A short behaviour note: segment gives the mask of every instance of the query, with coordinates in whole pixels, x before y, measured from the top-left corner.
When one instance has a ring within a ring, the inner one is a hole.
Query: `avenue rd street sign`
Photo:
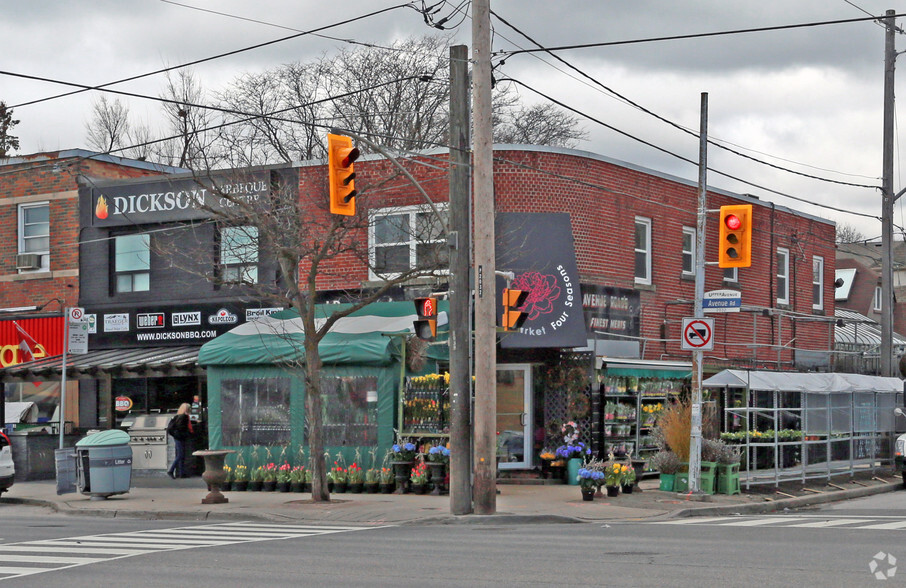
[[[698,350],[708,351],[713,350],[713,345],[714,319],[710,318],[683,318],[682,331],[681,349],[693,351]]]
[[[739,312],[741,305],[741,291],[725,289],[723,290],[717,290],[704,293],[702,301],[702,308],[703,312],[715,313],[716,312]]]

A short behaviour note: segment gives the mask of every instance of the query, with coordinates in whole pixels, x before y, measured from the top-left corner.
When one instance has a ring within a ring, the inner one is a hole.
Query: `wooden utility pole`
[[[449,167],[450,235],[450,336],[449,340],[450,358],[450,408],[451,412],[450,435],[451,454],[450,461],[450,514],[461,515],[472,513],[471,472],[471,431],[470,424],[471,402],[471,291],[469,286],[471,261],[470,233],[470,141],[468,63],[468,48],[462,44],[450,48],[450,144]]]
[[[493,164],[490,44],[490,0],[472,0],[473,104],[473,193],[475,293],[474,312],[475,417],[474,422],[474,505],[476,514],[490,515],[496,512],[496,312],[494,237],[494,221]]]
[[[894,307],[893,282],[893,205],[896,199],[893,192],[894,97],[894,77],[896,53],[895,46],[895,10],[886,10],[884,22],[886,28],[885,45],[884,104],[883,121],[882,178],[882,265],[881,286],[882,292],[881,315],[880,375],[887,377],[894,376],[893,348],[892,344]]]

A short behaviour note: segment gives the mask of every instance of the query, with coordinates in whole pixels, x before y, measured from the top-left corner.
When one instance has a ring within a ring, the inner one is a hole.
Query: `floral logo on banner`
[[[561,292],[556,276],[542,274],[538,272],[526,272],[516,277],[511,283],[510,288],[529,292],[522,310],[528,313],[528,320],[533,321],[542,315],[551,313],[554,309],[554,302],[559,299]]]

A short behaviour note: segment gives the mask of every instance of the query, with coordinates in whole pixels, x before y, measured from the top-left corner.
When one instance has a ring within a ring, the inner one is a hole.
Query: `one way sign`
[[[713,350],[713,342],[714,318],[683,318],[682,332],[681,349],[694,351],[699,350],[708,351]]]

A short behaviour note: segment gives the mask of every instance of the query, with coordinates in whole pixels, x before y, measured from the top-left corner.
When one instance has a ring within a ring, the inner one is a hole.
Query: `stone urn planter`
[[[207,496],[201,500],[202,504],[213,504],[228,503],[228,499],[221,492],[221,486],[226,480],[226,473],[223,468],[225,463],[225,457],[235,452],[232,450],[201,450],[193,452],[193,456],[204,458],[205,470],[201,477],[208,486],[210,490]]]

